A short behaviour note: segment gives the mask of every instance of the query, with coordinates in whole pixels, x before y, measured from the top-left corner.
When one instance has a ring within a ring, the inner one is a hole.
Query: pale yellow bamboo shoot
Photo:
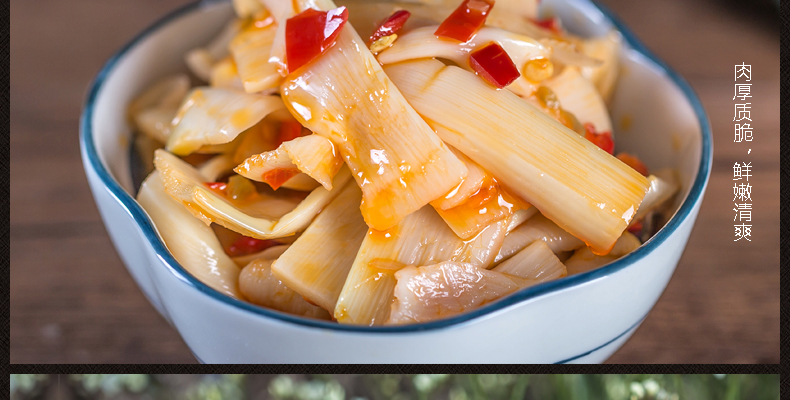
[[[491,270],[494,271],[516,276],[527,279],[532,279],[538,282],[544,282],[562,277],[567,275],[567,269],[545,242],[538,240],[521,250],[513,256]]]
[[[319,135],[307,135],[283,143],[278,149],[264,153],[255,155],[247,159],[234,169],[237,173],[253,180],[266,182],[266,176],[274,171],[296,169],[306,174],[320,183],[328,190],[332,190],[332,179],[343,164],[342,160],[331,141]]]
[[[252,94],[227,89],[206,87],[199,87],[192,90],[188,97],[181,106],[172,122],[174,127],[168,138],[166,149],[178,155],[187,155],[207,145],[218,145],[232,142],[239,134],[255,125],[267,115],[284,107],[281,99],[277,96],[268,96]]]
[[[243,84],[244,90],[248,93],[255,93],[277,89],[282,78],[277,69],[277,65],[269,62],[272,44],[274,40],[277,27],[272,17],[270,20],[257,21],[248,25],[230,42],[229,48],[238,69],[238,73]]]
[[[353,28],[348,23],[339,35],[335,45],[315,60],[290,74],[281,86],[281,94],[287,106],[303,125],[315,133],[330,139],[336,146],[363,192],[362,214],[370,228],[381,230],[393,227],[404,217],[454,188],[467,173],[466,168],[413,109],[394,86]]]
[[[241,298],[237,283],[240,270],[229,256],[224,251],[212,229],[196,218],[166,192],[159,172],[155,171],[142,183],[137,199],[152,221],[171,254],[185,269],[199,280],[215,290],[236,298]]]
[[[346,280],[334,311],[335,319],[342,323],[373,325],[386,322],[395,281],[394,273],[406,265],[428,265],[444,261],[463,262],[484,269],[489,266],[502,243],[508,224],[506,219],[493,223],[484,229],[475,237],[466,241],[459,239],[432,208],[428,206],[407,216],[395,227],[386,231],[368,231]]]
[[[453,262],[444,262],[434,265],[422,267],[408,266],[395,273],[397,284],[394,289],[394,298],[387,324],[419,323],[452,316],[474,309],[496,300],[521,288],[537,283],[536,281],[488,270],[478,268],[469,264]]]
[[[647,191],[648,183],[646,178],[617,159],[510,92],[495,90],[478,77],[457,67],[446,66],[435,59],[387,65],[386,71],[414,107],[448,144],[454,146],[495,176],[500,181],[558,225],[586,243],[597,253],[606,254],[633,217]]]
[[[584,243],[542,215],[537,214],[518,227],[508,233],[502,246],[495,259],[495,264],[510,257],[536,241],[540,241],[545,242],[554,253],[558,253],[566,251],[572,251],[584,247]]]
[[[244,267],[239,276],[239,289],[249,301],[255,304],[292,314],[321,319],[331,319],[330,314],[323,309],[309,303],[297,293],[289,288],[272,274],[271,268],[272,260],[258,259]]]
[[[177,157],[163,150],[157,150],[155,160],[156,168],[161,173],[163,182],[168,193],[175,199],[179,201],[196,217],[208,225],[213,222],[246,236],[262,239],[271,239],[291,235],[307,227],[312,220],[340,191],[328,191],[323,186],[316,189],[296,205],[292,199],[268,196],[256,193],[248,199],[233,201],[206,186],[207,178],[190,165]],[[333,184],[342,186],[351,178],[347,169],[342,169],[335,177]]]
[[[577,274],[595,269],[607,264],[625,255],[638,248],[642,244],[637,237],[626,231],[617,241],[611,252],[607,255],[602,256],[594,254],[589,247],[583,247],[575,251],[572,256],[565,261],[565,264],[569,275]]]
[[[316,305],[333,312],[344,283],[360,246],[368,229],[360,213],[361,191],[354,182],[348,182],[338,195],[315,219],[285,253],[276,260],[272,266],[273,273],[288,286]]]
[[[588,80],[581,75],[576,67],[567,67],[558,75],[541,83],[548,88],[556,95],[562,108],[571,113],[583,124],[592,123],[597,132],[612,131],[611,120],[604,101],[595,86]]]

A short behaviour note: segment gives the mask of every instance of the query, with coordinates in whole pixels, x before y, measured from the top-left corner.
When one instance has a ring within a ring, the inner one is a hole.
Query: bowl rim
[[[93,170],[111,195],[119,202],[139,226],[158,257],[177,278],[202,293],[229,306],[283,323],[290,323],[301,327],[355,333],[407,334],[451,328],[458,328],[516,304],[580,285],[613,274],[642,259],[659,246],[676,231],[687,218],[703,195],[709,176],[712,160],[712,137],[709,120],[695,92],[684,79],[645,47],[636,37],[611,11],[592,0],[586,0],[617,30],[632,49],[648,59],[680,89],[694,110],[701,132],[701,155],[696,177],[685,199],[676,212],[663,228],[636,250],[598,269],[529,287],[512,294],[500,300],[456,316],[434,321],[416,324],[391,326],[369,326],[340,324],[321,320],[310,319],[265,308],[230,297],[217,291],[195,278],[176,261],[157,234],[152,222],[137,201],[123,189],[101,161],[93,139],[93,111],[97,97],[106,79],[112,72],[117,63],[134,47],[167,24],[188,14],[220,2],[216,0],[199,0],[180,7],[167,14],[139,33],[106,61],[90,85],[87,94],[80,119],[80,142],[84,163]],[[646,315],[619,335],[605,344],[578,356],[563,360],[568,361],[581,357],[609,344],[640,324]]]

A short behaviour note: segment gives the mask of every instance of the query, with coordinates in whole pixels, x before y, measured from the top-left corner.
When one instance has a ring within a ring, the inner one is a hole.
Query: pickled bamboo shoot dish
[[[500,299],[525,288],[597,268],[635,250],[664,224],[679,185],[671,169],[652,171],[636,155],[619,151],[607,105],[617,81],[620,44],[618,33],[587,39],[566,32],[558,18],[539,17],[537,0],[449,0],[394,2],[309,0],[233,0],[235,15],[211,42],[184,55],[186,72],[166,77],[147,88],[128,107],[128,118],[135,131],[136,158],[147,174],[137,196],[174,258],[197,279],[229,296],[277,311],[346,324],[371,325],[420,323],[457,315]]]

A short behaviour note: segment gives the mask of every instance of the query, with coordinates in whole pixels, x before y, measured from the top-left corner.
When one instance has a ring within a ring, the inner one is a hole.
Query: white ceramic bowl
[[[126,104],[143,88],[166,74],[184,70],[183,53],[208,41],[233,14],[229,3],[212,1],[192,4],[177,10],[141,33],[107,62],[92,84],[83,111],[80,136],[83,162],[94,198],[114,245],[135,280],[152,304],[176,328],[199,361],[210,363],[527,363],[602,362],[626,341],[644,319],[664,289],[682,253],[695,220],[708,179],[712,155],[711,131],[704,110],[687,83],[653,56],[610,13],[585,0],[544,1],[572,32],[584,35],[602,34],[613,26],[622,31],[627,48],[622,57],[624,67],[613,99],[612,119],[617,127],[624,115],[632,119],[630,130],[616,132],[618,149],[637,153],[650,168],[677,167],[682,178],[682,191],[677,201],[677,212],[666,226],[638,250],[601,268],[532,287],[468,313],[448,319],[417,325],[386,327],[349,326],[301,318],[230,299],[196,280],[169,254],[150,219],[134,199],[129,159],[131,132],[125,117]]]

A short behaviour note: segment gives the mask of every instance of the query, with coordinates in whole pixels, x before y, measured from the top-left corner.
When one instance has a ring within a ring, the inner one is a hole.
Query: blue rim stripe
[[[583,353],[563,360],[555,363],[556,364],[565,364],[571,361],[573,361],[591,354],[611,344],[625,335],[629,332],[637,327],[647,318],[647,313],[635,323],[624,331],[612,339],[601,345],[593,349]]]
[[[515,304],[598,279],[619,271],[644,257],[661,244],[676,230],[692,210],[696,201],[700,199],[708,180],[712,157],[712,140],[710,126],[705,112],[696,94],[686,81],[649,51],[608,9],[593,3],[620,32],[631,47],[661,68],[683,92],[694,109],[701,129],[702,139],[702,151],[699,170],[687,197],[671,220],[655,235],[635,251],[599,269],[545,283],[519,291],[501,300],[455,317],[420,324],[397,326],[355,326],[308,319],[256,306],[227,296],[209,287],[192,276],[173,258],[157,235],[152,223],[137,202],[114,179],[100,160],[93,138],[92,121],[94,103],[104,82],[115,66],[134,46],[165,25],[204,6],[205,2],[196,2],[184,6],[170,13],[143,31],[123,47],[106,62],[92,83],[85,102],[80,122],[80,141],[83,155],[111,194],[121,204],[140,227],[159,257],[177,278],[214,299],[245,311],[284,322],[314,328],[336,331],[367,333],[377,332],[386,333],[413,333],[459,326]]]

